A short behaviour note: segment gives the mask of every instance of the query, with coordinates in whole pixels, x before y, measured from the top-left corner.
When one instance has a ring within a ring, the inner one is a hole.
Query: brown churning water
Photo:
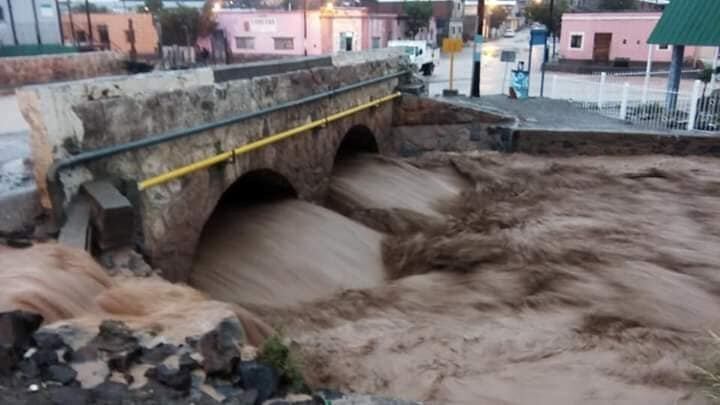
[[[308,380],[313,385],[417,399],[432,404],[647,404],[706,403],[691,385],[693,365],[707,347],[706,330],[720,330],[720,165],[716,159],[663,157],[584,157],[561,159],[484,153],[473,155],[438,154],[409,162],[375,157],[357,157],[340,164],[331,183],[327,208],[293,199],[248,207],[221,206],[207,225],[196,259],[191,283],[204,292],[158,280],[110,280],[86,255],[52,246],[0,253],[1,308],[20,307],[39,311],[51,319],[115,316],[178,335],[224,311],[242,314],[259,336],[269,332],[265,324],[238,306],[210,300],[203,295],[247,306],[266,322],[283,326],[286,334],[300,344]]]

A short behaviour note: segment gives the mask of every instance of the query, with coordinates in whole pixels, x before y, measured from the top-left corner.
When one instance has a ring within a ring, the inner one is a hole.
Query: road
[[[506,68],[506,63],[500,61],[500,53],[503,49],[516,51],[518,60],[527,60],[528,53],[529,31],[526,29],[518,32],[514,38],[502,38],[483,44],[483,50],[481,74],[481,94],[501,94],[503,76]],[[473,50],[471,46],[466,46],[463,51],[455,56],[454,69],[454,87],[464,94],[469,94],[473,67]],[[441,94],[443,89],[448,88],[450,60],[447,54],[442,54],[442,58],[439,66],[429,81],[430,96]],[[540,52],[536,52],[533,56],[534,63],[539,62],[541,57]],[[515,68],[514,62],[509,68]],[[535,49],[540,51],[540,46]]]
[[[501,50],[516,50],[517,60],[523,60],[527,64],[528,57],[529,29],[523,29],[512,38],[502,38],[487,42],[483,46],[480,95],[494,95],[506,93],[509,85],[509,70],[517,67],[514,62],[508,67],[506,63],[500,61]],[[546,74],[545,95],[563,99],[583,100],[593,102],[597,100],[600,75],[583,75],[549,72]],[[455,57],[454,70],[454,87],[462,94],[469,94],[471,82],[473,59],[473,47],[465,47],[462,52]],[[632,87],[630,91],[630,99],[640,100],[644,77],[640,75],[635,77],[608,77],[603,95],[606,101],[621,100],[623,83],[628,82]],[[442,54],[440,65],[428,80],[430,96],[440,95],[443,89],[448,88],[450,61],[448,55]],[[541,45],[533,48],[532,72],[530,82],[530,96],[538,96],[540,92],[541,75],[540,71],[543,51]],[[662,101],[665,96],[666,76],[652,78],[649,86],[651,90],[648,95],[648,99]],[[694,80],[682,80],[680,92],[689,95]],[[554,93],[552,95],[553,76],[557,76]],[[502,81],[507,68],[507,84],[503,86]]]

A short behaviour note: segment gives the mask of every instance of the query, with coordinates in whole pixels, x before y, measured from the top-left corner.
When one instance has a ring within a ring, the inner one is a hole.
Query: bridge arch
[[[361,124],[358,124],[353,126],[345,133],[340,142],[335,153],[335,162],[358,153],[379,153],[379,148],[377,139],[372,130],[365,125]]]
[[[224,191],[217,204],[215,210],[222,204],[240,204],[256,202],[269,201],[286,198],[297,198],[298,194],[297,190],[285,176],[274,170],[270,169],[256,169],[244,173]]]

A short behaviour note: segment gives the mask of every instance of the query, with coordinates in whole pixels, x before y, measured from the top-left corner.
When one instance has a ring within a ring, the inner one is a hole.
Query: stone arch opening
[[[348,130],[341,142],[336,153],[335,160],[336,161],[344,159],[360,153],[379,153],[379,147],[375,135],[367,126],[361,125],[355,125]]]
[[[247,172],[240,177],[224,192],[207,218],[198,236],[198,240],[192,253],[192,265],[187,277],[189,283],[200,290],[206,290],[208,279],[199,276],[198,272],[205,271],[216,263],[213,257],[219,254],[224,257],[236,250],[228,247],[238,243],[241,247],[244,239],[256,237],[242,223],[247,223],[249,219],[254,219],[267,208],[276,203],[282,204],[282,200],[291,200],[299,197],[296,189],[285,176],[271,169],[260,169]]]
[[[286,177],[270,169],[261,169],[248,172],[244,174],[233,183],[222,195],[215,210],[223,204],[238,204],[259,203],[290,198],[297,198],[298,194],[293,186]]]

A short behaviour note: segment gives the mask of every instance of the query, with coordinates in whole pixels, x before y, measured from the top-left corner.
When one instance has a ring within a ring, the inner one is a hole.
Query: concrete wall
[[[509,128],[514,121],[510,118],[480,110],[447,103],[427,98],[408,95],[404,95],[401,103],[396,106],[393,121],[393,151],[402,156],[416,156],[426,152],[437,151],[498,150],[503,150],[505,139],[511,132]]]
[[[309,133],[305,133],[236,158],[234,163],[219,165],[138,193],[131,192],[137,182],[233,148],[391,93],[399,81],[394,79],[324,100],[205,132],[171,142],[118,155],[63,173],[61,177],[66,196],[71,195],[79,184],[90,179],[111,178],[129,186],[127,190],[141,218],[140,243],[148,257],[172,280],[184,280],[192,263],[194,249],[204,225],[224,191],[245,173],[260,169],[270,169],[287,178],[301,198],[312,200],[323,198],[337,149],[345,134],[355,125],[365,125],[375,134],[381,152],[389,152],[393,103],[387,103],[376,109],[370,109]],[[19,102],[26,118],[31,122],[38,181],[44,184],[48,163],[81,150],[91,150],[143,138],[150,135],[211,122],[243,112],[252,111],[399,70],[400,57],[396,59],[318,68],[219,83],[213,81],[211,70],[162,73],[146,77],[135,76],[121,81],[108,80],[94,88],[86,88],[72,83],[46,88],[23,89]]]
[[[512,143],[507,148],[514,152],[559,156],[594,155],[643,155],[647,154],[690,155],[712,156],[720,157],[720,137],[706,136],[692,136],[688,135],[678,136],[648,132],[628,132],[622,133],[607,131],[554,131],[532,130],[516,130],[513,134]]]
[[[0,88],[11,88],[31,84],[37,84],[68,80],[75,80],[93,77],[121,74],[125,72],[120,54],[113,52],[93,52],[89,53],[79,53],[0,58]]]

